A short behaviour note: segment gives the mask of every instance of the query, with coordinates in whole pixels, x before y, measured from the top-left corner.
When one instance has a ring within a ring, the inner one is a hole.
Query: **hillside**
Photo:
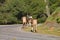
[[[50,27],[54,27],[59,28],[60,26],[60,7],[58,8],[54,11],[50,17],[48,17],[45,23],[46,26]]]

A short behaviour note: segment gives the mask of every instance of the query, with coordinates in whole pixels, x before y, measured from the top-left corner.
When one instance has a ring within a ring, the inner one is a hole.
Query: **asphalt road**
[[[58,36],[54,36],[50,35],[40,34],[29,32],[25,32],[21,30],[21,26],[23,25],[0,25],[0,40],[60,40],[60,37]]]

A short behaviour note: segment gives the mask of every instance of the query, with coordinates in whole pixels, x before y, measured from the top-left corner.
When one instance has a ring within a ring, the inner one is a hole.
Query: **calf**
[[[37,19],[33,19],[32,24],[32,30],[30,31],[37,32]]]
[[[22,28],[26,27],[27,19],[24,15],[22,18],[23,27]]]

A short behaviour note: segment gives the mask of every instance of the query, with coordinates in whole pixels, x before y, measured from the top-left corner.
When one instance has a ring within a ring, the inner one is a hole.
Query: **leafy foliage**
[[[49,0],[49,5],[50,3],[49,7],[50,5],[50,9],[51,15],[56,9],[56,8],[60,7],[60,0]]]
[[[44,2],[44,0],[38,0],[38,1],[37,0],[0,0],[0,24],[8,24],[8,23],[21,23],[21,17],[24,15],[27,16],[27,15],[32,15],[33,16],[33,18],[37,18],[37,16],[42,16],[42,17],[38,17],[38,21],[40,21],[40,22],[44,22],[46,19],[47,18],[47,14],[45,13],[46,10],[45,10],[46,3]],[[50,7],[51,14],[56,8],[60,6],[60,0],[54,0],[53,2],[52,0],[49,0],[49,7]],[[44,15],[43,14],[44,14]],[[42,15],[43,15],[43,16]]]

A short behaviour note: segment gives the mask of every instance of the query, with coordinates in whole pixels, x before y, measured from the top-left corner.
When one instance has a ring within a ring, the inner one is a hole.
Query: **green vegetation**
[[[27,15],[32,15],[33,16],[33,18],[37,18],[38,19],[38,23],[44,23],[51,13],[52,14],[59,7],[60,7],[60,0],[48,0],[46,3],[45,0],[38,0],[38,1],[37,0],[0,0],[0,24],[18,24],[18,23],[23,23],[21,22],[21,17],[24,16],[24,15],[27,16]],[[49,10],[50,13],[47,13],[48,12],[48,9],[46,10],[46,4],[50,10]],[[60,19],[58,18],[59,19],[58,22],[59,22]],[[47,12],[46,11],[47,11]]]
[[[52,14],[51,16],[47,18],[47,21],[52,21],[53,23],[53,21],[57,22],[55,21],[60,22],[60,7],[58,7]]]

